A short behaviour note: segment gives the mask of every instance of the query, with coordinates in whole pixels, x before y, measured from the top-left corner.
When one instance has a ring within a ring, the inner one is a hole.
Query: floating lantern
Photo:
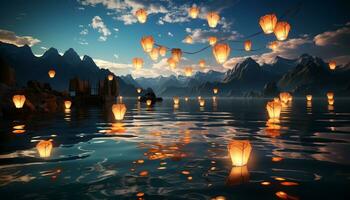
[[[333,104],[334,106],[334,99],[328,99],[328,104],[332,106]]]
[[[204,107],[205,105],[205,99],[199,99],[199,103],[200,107]]]
[[[146,104],[147,106],[151,106],[152,104],[152,100],[148,99],[147,101],[146,99]]]
[[[55,70],[52,69],[48,71],[48,74],[50,78],[54,78],[56,73]]]
[[[327,98],[330,99],[334,99],[334,93],[332,92],[328,92],[327,94]]]
[[[274,41],[269,43],[269,48],[274,51],[275,50],[277,49],[278,45],[278,41]]]
[[[278,22],[276,25],[276,26],[274,30],[275,35],[278,40],[282,41],[287,39],[289,32],[291,28],[289,24],[286,22]]]
[[[230,48],[228,44],[216,44],[213,48],[213,53],[215,58],[218,63],[223,64],[227,59],[230,53]]]
[[[198,65],[202,68],[205,68],[205,65],[206,63],[204,59],[201,59],[198,64],[200,64]]]
[[[178,105],[180,100],[179,101],[179,97],[176,96],[174,97],[173,98],[174,105]]]
[[[249,159],[252,148],[249,140],[232,140],[228,145],[228,149],[230,157],[231,157],[232,165],[234,166],[238,166],[238,167],[246,165]]]
[[[213,88],[213,93],[216,94],[218,93],[218,88]]]
[[[180,62],[182,54],[182,53],[181,49],[175,48],[171,50],[172,57],[176,62]]]
[[[200,100],[203,98],[200,96],[198,96],[197,99]]]
[[[122,102],[123,98],[123,96],[118,96],[118,99],[120,103]]]
[[[137,98],[139,102],[141,100],[141,96],[139,96]]]
[[[282,109],[282,104],[279,102],[273,101],[271,101],[267,103],[266,108],[268,112],[270,119],[273,119],[278,120],[280,118],[280,114]]]
[[[291,94],[287,92],[281,92],[283,93],[279,93],[281,94],[279,95],[282,102],[285,103],[289,103],[287,102],[292,99],[289,98],[291,98]]]
[[[168,58],[167,62],[169,66],[173,69],[175,69],[177,64],[177,60],[176,62],[175,59],[171,57],[172,58]]]
[[[149,52],[149,55],[153,61],[156,61],[158,59],[159,55],[159,49],[158,48],[154,48],[150,51],[152,52]]]
[[[147,53],[151,52],[152,48],[153,50],[154,40],[152,36],[146,36],[141,39],[141,44],[143,48],[143,50]]]
[[[209,27],[214,28],[217,26],[218,22],[220,19],[220,17],[218,13],[214,12],[209,12],[207,15],[207,19]]]
[[[192,76],[193,71],[192,67],[185,67],[184,72],[185,70],[185,74],[187,77]]]
[[[189,9],[188,13],[189,11],[189,16],[194,19],[198,17],[199,12],[199,8],[195,6],[193,6]]]
[[[186,102],[190,99],[187,97],[184,98]]]
[[[331,70],[335,70],[336,68],[336,61],[330,61],[329,64],[329,69]]]
[[[217,40],[218,39],[214,36],[209,36],[208,39],[209,44],[212,46],[214,46],[216,44]]]
[[[16,108],[22,108],[26,100],[26,99],[25,95],[14,95],[12,99],[14,104]]]
[[[136,58],[138,57],[134,58],[133,57],[132,63],[136,70],[138,70],[142,68],[143,66],[143,59],[141,58]]]
[[[111,81],[112,81],[114,77],[112,77],[114,76],[110,74],[109,76],[108,74],[108,80]]]
[[[64,100],[65,109],[70,109],[71,108],[72,102],[70,100],[66,100],[65,102]]]
[[[112,111],[116,120],[123,120],[126,112],[127,110],[126,106],[124,105],[126,104],[120,103],[116,103],[118,104],[113,104],[112,109]]]
[[[163,46],[160,46],[159,49],[159,53],[161,56],[165,56],[167,51],[167,48]]]
[[[185,39],[185,43],[190,44],[194,43],[193,42],[193,40],[191,36],[187,36]]]
[[[45,141],[47,140],[41,140],[36,146],[36,148],[39,153],[40,157],[45,158],[50,157],[53,146],[52,142],[49,140]]]
[[[145,23],[147,19],[147,11],[144,9],[142,8],[138,10],[135,12],[135,14],[137,18],[140,23]]]
[[[246,40],[244,43],[244,47],[245,51],[250,51],[252,47],[252,43],[251,40]]]
[[[307,101],[311,101],[312,99],[312,95],[306,95],[306,97]]]
[[[230,186],[239,185],[245,183],[249,181],[249,177],[250,175],[247,166],[242,166],[238,167],[232,167],[231,171],[226,181],[226,185]]]
[[[137,90],[136,90],[139,95],[142,91],[142,89],[141,88],[137,88]]]
[[[277,18],[275,14],[268,14],[266,15],[265,15],[261,17],[260,16],[259,25],[260,25],[262,29],[265,34],[269,34],[273,32],[274,32],[275,27],[277,22]]]
[[[277,197],[279,197],[281,199],[289,199],[289,198],[288,194],[282,191],[277,192],[275,193]]]

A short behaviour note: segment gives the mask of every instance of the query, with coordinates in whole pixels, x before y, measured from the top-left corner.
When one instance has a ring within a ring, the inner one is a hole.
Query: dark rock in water
[[[271,97],[276,96],[279,94],[279,90],[278,90],[276,82],[268,82],[270,83],[265,84],[263,91],[263,95],[267,97]]]
[[[152,89],[151,88],[147,88],[143,93],[141,97],[140,98],[140,102],[146,102],[147,100],[151,100],[153,105],[155,103],[158,102],[159,102],[163,100],[161,97],[156,97],[156,96]]]

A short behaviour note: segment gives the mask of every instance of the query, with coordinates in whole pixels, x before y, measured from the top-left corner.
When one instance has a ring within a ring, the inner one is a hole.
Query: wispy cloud
[[[95,16],[92,20],[92,21],[91,25],[93,29],[97,29],[98,31],[101,35],[99,38],[99,41],[106,41],[108,36],[112,34],[111,33],[109,29],[107,27],[102,20],[103,19],[99,16]]]
[[[350,24],[346,26],[333,31],[327,31],[323,33],[319,34],[315,36],[314,41],[317,46],[338,45],[346,45],[350,44]]]
[[[34,38],[31,36],[17,36],[16,33],[11,31],[0,29],[0,41],[3,42],[13,44],[17,46],[21,46],[26,45],[32,46],[40,42],[42,42],[38,39]]]

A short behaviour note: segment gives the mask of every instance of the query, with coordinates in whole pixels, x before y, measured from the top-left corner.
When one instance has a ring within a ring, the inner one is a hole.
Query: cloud
[[[0,29],[0,41],[3,42],[11,44],[18,46],[29,45],[27,46],[32,46],[40,42],[42,42],[38,39],[34,38],[31,36],[17,36],[14,32],[6,30]]]
[[[88,29],[84,28],[86,29],[83,29],[80,33],[80,35],[87,35],[88,33]]]
[[[117,75],[123,75],[130,74],[132,69],[132,65],[130,64],[121,63],[117,63],[101,59],[95,59],[95,58],[93,59],[96,65],[100,68],[109,69],[109,70]]]
[[[185,31],[190,34],[192,38],[194,43],[207,43],[208,41],[208,37],[210,36],[214,36],[219,33],[219,30],[217,29],[212,29],[206,30],[198,28],[196,29],[186,28],[186,30]],[[220,36],[219,40],[227,40],[231,41],[236,40],[242,37],[243,36],[236,31],[229,31],[227,32],[222,32],[219,34]]]
[[[168,32],[168,36],[173,37],[174,35],[170,32]]]
[[[111,33],[110,31],[99,16],[95,16],[92,20],[92,21],[91,25],[93,29],[97,29],[98,31],[101,35],[99,38],[99,41],[106,41],[108,36],[112,34]]]
[[[319,34],[314,37],[314,41],[317,46],[326,46],[330,45],[341,46],[350,44],[350,26],[346,26],[333,31],[327,31],[323,33]]]
[[[47,50],[47,47],[41,46],[40,48],[43,50]]]

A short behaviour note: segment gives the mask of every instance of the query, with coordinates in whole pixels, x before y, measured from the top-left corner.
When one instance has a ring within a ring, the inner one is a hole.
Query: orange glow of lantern
[[[152,52],[149,52],[149,55],[152,60],[155,61],[158,59],[159,55],[159,49],[158,48],[154,48],[150,51]]]
[[[291,26],[286,22],[278,22],[275,27],[274,32],[277,39],[281,41],[286,40],[288,37],[289,32],[291,28]]]
[[[249,177],[250,175],[247,166],[241,166],[237,167],[232,167],[231,171],[226,181],[226,185],[230,186],[239,185],[241,184],[249,181]]]
[[[251,145],[249,140],[232,140],[228,145],[228,149],[230,157],[231,157],[232,165],[234,166],[238,166],[238,167],[246,165],[248,162],[252,149]]]
[[[198,17],[199,12],[199,8],[195,6],[193,6],[189,9],[188,13],[189,11],[189,16],[194,19]]]
[[[186,67],[184,68],[185,76],[190,77],[188,76],[192,76],[193,71],[192,67]]]
[[[65,109],[70,109],[71,108],[72,102],[70,100],[66,100],[65,102],[64,100]]]
[[[187,102],[189,99],[190,98],[186,97],[183,99]]]
[[[143,66],[143,59],[141,58],[135,57],[137,58],[133,58],[132,63],[136,70],[138,70],[142,68]]]
[[[171,54],[173,59],[177,62],[180,62],[182,54],[182,53],[181,49],[175,48],[171,50]]]
[[[174,105],[178,105],[180,101],[179,97],[176,96],[174,97],[173,98]]]
[[[116,120],[123,120],[126,112],[127,110],[126,106],[124,105],[126,104],[120,103],[116,103],[118,104],[113,104],[112,109],[112,111]]]
[[[265,15],[261,17],[260,16],[259,25],[260,25],[262,29],[265,34],[269,34],[273,32],[274,32],[275,27],[277,23],[277,18],[275,14],[268,14],[266,15]]]
[[[53,146],[52,142],[49,140],[41,140],[36,146],[36,148],[38,152],[40,157],[45,158],[50,157]]]
[[[306,97],[307,101],[311,101],[312,99],[312,95],[306,95]]]
[[[177,65],[178,62],[172,57],[170,58],[168,58],[167,62],[171,69],[175,69]]]
[[[198,96],[197,99],[200,100],[203,98],[200,96]]]
[[[327,98],[330,99],[334,99],[334,93],[332,92],[328,92],[327,94]]]
[[[275,51],[277,49],[278,45],[278,41],[272,41],[274,42],[270,42],[268,47],[272,50]]]
[[[137,88],[137,92],[139,95],[142,91],[142,88]]]
[[[214,46],[216,44],[217,40],[218,39],[214,36],[210,36],[209,38],[208,36],[208,41],[211,46]]]
[[[204,107],[205,105],[205,99],[199,99],[199,103],[200,107]]]
[[[329,69],[331,70],[335,70],[336,68],[336,61],[330,61],[329,64]]]
[[[193,40],[191,36],[187,36],[184,41],[186,42],[184,43],[191,44],[193,43]]]
[[[140,23],[145,23],[147,19],[147,11],[145,9],[141,8],[142,9],[138,9],[135,13],[135,14],[137,18]]]
[[[152,104],[152,100],[148,99],[147,101],[146,99],[146,104],[147,106],[151,106]]]
[[[282,104],[279,102],[273,101],[271,101],[267,103],[266,108],[268,112],[270,119],[273,119],[278,120],[280,118],[280,114],[282,109]]]
[[[48,71],[48,74],[50,78],[54,78],[56,73],[55,70],[52,69]]]
[[[206,63],[204,59],[201,59],[198,64],[200,64],[198,65],[202,68],[205,68],[205,65]]]
[[[328,99],[328,104],[332,106],[333,104],[334,106],[334,99]]]
[[[153,48],[154,42],[154,40],[152,36],[146,36],[141,39],[141,44],[143,48],[143,50],[147,53],[151,52]]]
[[[213,93],[216,94],[218,93],[218,88],[213,88]]]
[[[14,95],[12,99],[14,104],[16,108],[22,108],[26,100],[26,99],[25,95]]]
[[[114,77],[112,77],[114,76],[110,74],[109,76],[108,74],[108,80],[111,81],[112,81]]]
[[[289,199],[288,194],[282,191],[278,191],[280,192],[276,192],[275,195],[281,199]]]
[[[245,51],[251,51],[252,47],[252,43],[251,40],[246,40],[244,43],[244,47]]]
[[[163,46],[160,46],[159,49],[159,53],[161,56],[165,56],[167,51],[167,48]]]
[[[230,53],[230,48],[228,44],[216,44],[213,48],[213,53],[216,60],[219,64],[223,64],[227,59]]]
[[[288,103],[288,101],[293,100],[291,98],[291,94],[287,92],[281,92],[283,93],[279,93],[281,94],[279,95],[282,102],[284,103]]]
[[[209,12],[207,15],[207,20],[209,27],[214,28],[216,27],[220,19],[220,17],[218,13],[214,12]]]

